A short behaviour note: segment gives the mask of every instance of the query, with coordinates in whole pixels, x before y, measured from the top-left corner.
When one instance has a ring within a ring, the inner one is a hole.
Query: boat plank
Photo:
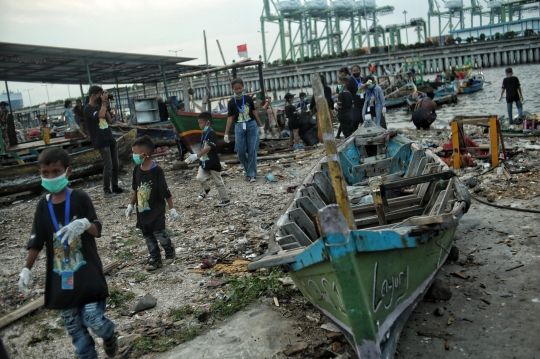
[[[289,212],[289,216],[290,220],[296,224],[313,242],[318,238],[314,223],[311,220],[307,214],[302,209],[298,208]]]
[[[286,235],[290,235],[294,236],[299,244],[303,247],[309,246],[312,242],[310,238],[304,233],[296,223],[291,222],[285,224],[281,226],[281,232]]]

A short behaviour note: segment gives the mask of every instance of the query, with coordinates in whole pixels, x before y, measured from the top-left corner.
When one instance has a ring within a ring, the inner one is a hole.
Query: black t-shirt
[[[512,77],[506,77],[503,81],[502,88],[506,90],[506,97],[507,103],[510,103],[514,101],[519,101],[520,99],[518,88],[520,87],[520,83],[518,78],[514,76],[510,76]]]
[[[323,87],[324,91],[324,95],[326,99],[330,110],[332,110],[334,107],[334,101],[333,103],[331,88],[327,86],[325,86]],[[309,108],[312,109],[316,109],[316,101],[314,95],[313,95],[310,103],[309,104]]]
[[[215,131],[210,128],[207,132],[202,134],[201,139],[201,150],[205,148],[210,147],[210,151],[204,155],[200,157],[200,165],[203,169],[215,171],[220,172],[222,168],[221,167],[217,150],[217,135]]]
[[[349,114],[351,110],[353,103],[353,97],[351,93],[347,91],[343,91],[339,94],[338,98],[338,102],[340,102],[342,107],[338,109],[338,116],[341,116],[345,114]]]
[[[132,189],[136,191],[137,197],[136,210],[137,208],[137,222],[136,227],[142,230],[143,234],[150,234],[156,231],[165,229],[165,218],[166,204],[165,199],[172,197],[168,188],[163,170],[160,166],[153,164],[153,167],[147,171],[142,170],[140,165],[135,166],[133,173]]]
[[[362,79],[361,77],[357,79],[352,76],[349,79],[349,84],[354,84],[348,86],[348,90],[350,91],[353,96],[353,102],[355,106],[355,108],[359,108],[362,109],[364,103],[364,99],[360,96],[365,93],[364,92],[361,86],[362,84]]]
[[[100,149],[115,144],[116,141],[112,133],[108,123],[105,118],[99,118],[99,114],[100,108],[99,106],[94,107],[89,104],[87,104],[84,109],[84,116],[86,124],[87,129],[91,139],[93,147],[96,149]]]
[[[255,119],[254,111],[255,107],[254,103],[251,97],[243,95],[241,100],[234,97],[228,101],[228,116],[233,116],[233,120],[236,124],[236,122],[246,122]],[[239,119],[239,113],[240,113],[239,109],[241,108],[242,112]],[[244,107],[241,105],[244,104]]]
[[[45,308],[59,310],[79,307],[89,303],[100,301],[108,297],[108,288],[103,272],[103,267],[98,252],[94,236],[85,231],[81,236],[73,241],[69,246],[69,250],[65,250],[59,239],[52,238],[56,230],[50,214],[46,196],[38,202],[35,214],[31,236],[26,249],[35,249],[41,251],[45,244],[47,257],[45,295]],[[98,220],[94,207],[89,197],[83,190],[72,190],[70,198],[70,216],[71,220],[86,218],[97,227],[99,233],[101,234],[101,224]],[[65,222],[65,202],[52,205],[60,229]],[[72,283],[72,289],[62,289],[63,280]],[[72,282],[68,279],[72,278]]]
[[[295,106],[290,103],[288,103],[285,107],[284,111],[285,115],[288,119],[288,124],[289,130],[291,130],[299,128],[299,121],[297,113],[297,109],[296,106]]]

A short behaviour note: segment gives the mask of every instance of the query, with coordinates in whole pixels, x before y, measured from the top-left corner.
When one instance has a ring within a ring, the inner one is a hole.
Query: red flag
[[[246,58],[248,57],[247,46],[248,45],[244,44],[242,45],[238,45],[237,48],[239,57],[243,57]]]

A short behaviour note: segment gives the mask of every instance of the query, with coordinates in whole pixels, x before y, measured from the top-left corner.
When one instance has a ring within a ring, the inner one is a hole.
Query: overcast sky
[[[263,54],[260,30],[260,18],[263,8],[263,0],[86,0],[7,0],[2,2],[0,13],[0,41],[4,42],[99,50],[175,56],[173,50],[181,50],[177,55],[198,58],[194,63],[201,64],[205,62],[203,30],[206,30],[210,65],[223,65],[215,39],[220,41],[226,61],[239,58],[235,46],[246,43],[250,57],[257,58]],[[377,6],[391,5],[395,7],[394,13],[380,18],[380,25],[385,25],[404,22],[403,10],[407,10],[407,19],[421,17],[427,20],[428,0],[377,0]],[[35,83],[10,83],[9,90],[22,92],[25,105],[29,104],[29,93],[33,104],[47,101],[47,89],[51,101],[68,97],[68,86],[62,85],[47,86]],[[278,25],[266,23],[268,52],[278,33]],[[71,85],[69,89],[72,96],[80,95],[80,87]],[[432,35],[438,34],[437,19],[432,19]],[[408,35],[411,42],[416,38],[416,33],[410,28]],[[270,60],[278,59],[279,54],[277,49]],[[0,92],[6,91],[3,81],[0,85]],[[471,23],[466,19],[467,27]],[[470,1],[465,0],[467,7]]]

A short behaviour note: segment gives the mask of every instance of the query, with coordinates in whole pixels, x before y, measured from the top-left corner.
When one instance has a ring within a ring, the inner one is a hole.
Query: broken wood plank
[[[522,264],[508,269],[506,270],[505,271],[507,272],[520,268],[524,266],[524,264]]]
[[[42,296],[37,299],[10,313],[0,318],[0,329],[4,327],[22,317],[38,309],[44,305],[44,296]],[[103,269],[104,274],[120,265],[121,261],[120,260],[116,260],[104,266]]]

